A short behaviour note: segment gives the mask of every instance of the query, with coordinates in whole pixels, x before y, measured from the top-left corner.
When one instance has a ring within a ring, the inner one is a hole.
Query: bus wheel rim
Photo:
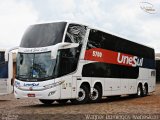
[[[96,100],[98,97],[98,90],[94,88],[92,94],[91,93],[91,98],[92,100]]]
[[[139,97],[141,94],[141,90],[139,86],[138,88],[138,92],[137,93]]]
[[[85,91],[81,88],[80,88],[77,100],[79,101],[83,101],[84,100],[86,95],[85,96]]]

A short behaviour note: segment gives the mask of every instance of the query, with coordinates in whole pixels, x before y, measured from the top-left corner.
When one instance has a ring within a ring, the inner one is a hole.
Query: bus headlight
[[[66,81],[58,81],[60,82],[56,82],[48,85],[42,86],[45,87],[47,89],[49,89],[60,85]]]

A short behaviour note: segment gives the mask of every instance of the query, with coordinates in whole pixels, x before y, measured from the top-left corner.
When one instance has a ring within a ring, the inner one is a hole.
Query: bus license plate
[[[30,97],[35,97],[35,94],[27,94],[29,98]]]

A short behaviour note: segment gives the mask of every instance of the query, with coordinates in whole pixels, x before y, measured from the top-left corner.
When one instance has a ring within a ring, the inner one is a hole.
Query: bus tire
[[[148,89],[147,85],[144,85],[143,94],[144,97],[148,95]]]
[[[78,98],[77,99],[73,99],[69,100],[72,102],[70,103],[77,104],[83,104],[88,102],[89,100],[89,89],[85,86],[81,86],[78,93]]]
[[[143,95],[143,89],[141,85],[139,84],[137,88],[137,92],[136,97],[142,97]]]
[[[60,104],[66,104],[68,100],[69,99],[63,99],[62,100],[58,100],[56,101]]]
[[[100,100],[102,97],[102,91],[100,87],[99,86],[95,86],[93,89],[93,91],[91,95],[90,93],[90,98],[91,102],[96,102],[100,101]]]
[[[53,100],[49,100],[43,99],[39,99],[40,102],[46,105],[50,105],[55,101]]]

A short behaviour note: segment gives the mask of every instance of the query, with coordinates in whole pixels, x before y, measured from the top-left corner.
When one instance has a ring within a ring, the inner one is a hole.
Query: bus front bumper
[[[14,92],[15,98],[18,98],[16,99],[21,98],[31,98],[46,99],[52,99],[53,100],[60,99],[60,86],[58,86],[56,87],[44,90],[39,90],[41,91],[35,90],[37,91],[33,90],[22,90],[16,87],[14,87]]]

